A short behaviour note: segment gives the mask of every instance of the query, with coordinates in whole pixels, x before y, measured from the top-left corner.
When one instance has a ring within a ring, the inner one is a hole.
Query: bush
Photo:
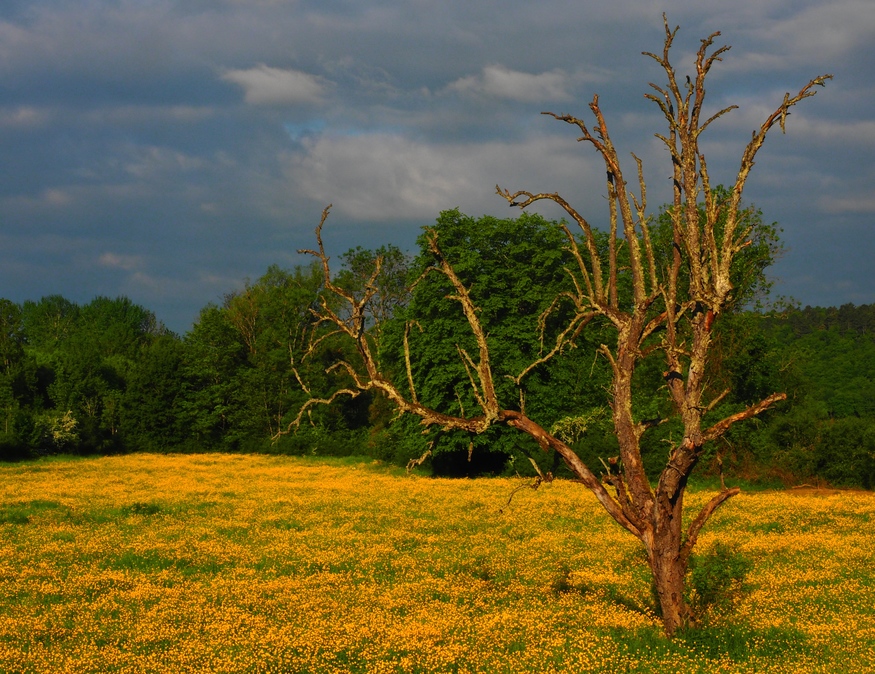
[[[695,621],[698,622],[715,612],[726,613],[752,589],[745,581],[753,566],[753,562],[741,552],[734,550],[728,545],[717,542],[707,553],[690,557],[688,587],[689,595],[688,600]]]
[[[848,418],[832,420],[823,424],[820,438],[815,450],[815,457],[817,464],[817,473],[833,484],[844,486],[861,486],[867,489],[871,489],[875,480],[875,426],[868,420],[852,417]]]

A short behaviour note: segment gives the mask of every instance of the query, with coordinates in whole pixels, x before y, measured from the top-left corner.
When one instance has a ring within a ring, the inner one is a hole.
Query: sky
[[[834,74],[826,88],[791,111],[784,136],[775,128],[758,156],[744,198],[781,226],[787,251],[773,268],[777,293],[819,307],[875,303],[875,6],[870,0],[611,0],[196,0],[4,0],[0,5],[0,296],[20,302],[58,293],[81,304],[97,296],[128,296],[181,335],[189,330],[204,306],[258,278],[274,263],[286,268],[309,261],[297,249],[314,247],[314,230],[324,206],[334,204],[323,234],[329,254],[335,258],[353,246],[372,248],[388,243],[415,253],[417,235],[444,210],[456,208],[469,215],[516,216],[494,187],[560,193],[597,226],[607,222],[604,173],[591,146],[576,142],[575,129],[539,113],[549,111],[588,119],[588,104],[597,93],[613,139],[633,176],[632,151],[642,158],[652,210],[670,199],[670,161],[655,133],[665,132],[664,117],[643,95],[666,76],[642,51],[662,52],[664,11],[671,26],[680,25],[671,58],[681,76],[690,72],[701,39],[718,30],[717,45],[732,45],[710,75],[706,112],[739,105],[701,137],[713,183],[732,183],[749,136],[783,100],[818,75]],[[555,204],[536,209],[552,220],[564,215]]]

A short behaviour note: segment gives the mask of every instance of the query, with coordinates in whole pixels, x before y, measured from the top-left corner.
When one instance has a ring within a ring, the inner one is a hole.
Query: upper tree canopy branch
[[[815,86],[825,86],[825,82],[833,78],[832,74],[825,74],[809,81],[793,98],[787,92],[781,105],[767,118],[758,131],[753,132],[751,140],[746,147],[743,153],[741,163],[730,199],[724,239],[724,246],[721,273],[728,275],[728,268],[732,258],[731,251],[734,243],[734,235],[742,197],[742,193],[757,154],[763,145],[767,134],[777,121],[780,125],[781,129],[785,131],[785,121],[790,109],[801,101],[816,94]]]
[[[306,355],[313,355],[318,344],[333,335],[344,334],[352,339],[361,362],[362,372],[345,360],[338,361],[326,370],[344,369],[353,382],[356,388],[344,387],[336,391],[328,398],[311,397],[303,406],[289,428],[299,425],[304,413],[317,404],[329,404],[341,395],[357,396],[364,391],[374,389],[382,391],[397,407],[399,411],[417,414],[425,425],[437,425],[446,429],[460,429],[475,433],[483,431],[496,420],[498,411],[484,334],[476,316],[476,312],[467,290],[443,258],[434,240],[432,246],[441,263],[435,270],[447,274],[456,291],[454,298],[461,302],[480,347],[480,362],[474,365],[480,379],[478,396],[483,402],[484,414],[469,418],[450,415],[429,409],[417,400],[409,359],[405,362],[410,398],[406,398],[383,374],[368,340],[366,314],[368,306],[377,293],[376,279],[380,271],[381,257],[377,258],[374,271],[366,282],[364,291],[360,298],[338,286],[332,279],[329,261],[322,242],[321,230],[329,214],[330,206],[324,210],[316,232],[318,250],[303,250],[299,252],[315,256],[322,265],[324,286],[334,297],[342,300],[345,316],[334,310],[324,296],[321,300],[319,309],[312,309],[318,324],[325,323],[333,324],[336,328],[314,339]],[[407,360],[409,356],[409,328],[404,338]]]
[[[643,171],[643,163],[641,159],[633,153],[632,156],[636,163],[638,171],[639,187],[641,196],[640,200],[632,196],[643,241],[648,267],[651,292],[655,292],[659,289],[660,285],[656,269],[656,260],[649,229],[649,217],[647,213],[646,186]]]
[[[594,302],[604,302],[604,294],[601,265],[596,242],[592,229],[587,220],[562,197],[557,193],[542,193],[536,194],[525,191],[519,191],[512,193],[508,190],[503,190],[496,184],[496,193],[506,200],[512,206],[517,206],[523,209],[537,201],[544,200],[550,200],[561,206],[583,231],[592,269],[591,275],[587,270],[581,258],[579,261],[582,273],[588,285],[592,286],[591,294]],[[523,201],[517,202],[518,197],[526,197]],[[568,236],[574,241],[573,235]]]
[[[646,296],[641,250],[641,243],[635,233],[636,225],[645,226],[644,222],[639,222],[632,213],[631,200],[615,148],[611,140],[607,124],[599,104],[599,98],[595,94],[589,106],[595,118],[594,135],[583,121],[571,115],[560,115],[550,112],[542,113],[564,122],[576,126],[583,134],[577,141],[587,141],[594,147],[601,157],[606,167],[610,203],[617,205],[630,258],[629,264],[632,275],[633,300],[636,304],[642,302]],[[616,299],[617,278],[613,264],[609,281],[609,292],[613,305],[616,306]],[[613,234],[609,239],[609,246],[613,247],[617,239]],[[611,260],[615,260],[615,253],[613,249],[609,253]],[[614,212],[612,211],[612,221],[611,228],[614,232]],[[642,201],[646,200],[642,193]]]
[[[409,339],[409,334],[411,325],[416,325],[422,333],[422,326],[416,321],[406,321],[405,326],[403,344],[405,360],[405,367],[411,399],[413,403],[418,403],[418,399],[413,378]]]
[[[569,249],[576,261],[581,275],[584,281],[586,288],[586,293],[582,292],[581,288],[576,276],[566,267],[565,270],[571,279],[577,293],[577,295],[574,299],[579,311],[583,306],[588,306],[597,307],[604,302],[604,297],[603,286],[594,292],[592,276],[587,268],[579,247],[575,238],[567,226],[563,223],[562,228],[569,241]]]
[[[490,363],[490,357],[487,338],[477,315],[478,311],[472,300],[468,289],[459,278],[440,250],[437,240],[437,234],[433,229],[427,233],[429,249],[437,256],[440,272],[445,275],[454,287],[456,294],[447,297],[458,301],[462,306],[463,311],[478,345],[479,353],[479,362],[475,365],[473,361],[464,351],[460,349],[466,358],[466,368],[469,363],[476,370],[479,380],[479,394],[475,385],[474,389],[475,393],[486,417],[490,422],[498,417],[499,406],[494,386]]]
[[[528,365],[516,376],[508,375],[517,386],[521,388],[523,378],[541,365],[545,364],[562,351],[568,344],[574,340],[592,319],[596,315],[594,311],[576,313],[562,332],[558,334],[551,350]],[[549,312],[555,307],[555,300],[539,318],[539,326],[541,330],[541,341],[543,345],[543,333],[545,329],[544,323]]]

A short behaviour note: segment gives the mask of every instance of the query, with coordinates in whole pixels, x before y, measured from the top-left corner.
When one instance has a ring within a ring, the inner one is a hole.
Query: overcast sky
[[[497,183],[512,190],[559,191],[594,223],[605,222],[604,174],[591,147],[576,143],[574,129],[538,113],[544,110],[585,116],[593,94],[598,93],[616,145],[643,158],[653,208],[669,199],[670,163],[653,134],[664,130],[658,108],[644,98],[649,82],[664,83],[658,65],[640,52],[662,50],[662,11],[681,28],[672,56],[680,73],[688,74],[700,39],[717,30],[732,48],[712,74],[708,101],[713,112],[732,103],[740,105],[703,139],[714,183],[732,181],[744,143],[781,100],[819,74],[832,73],[836,79],[792,111],[785,136],[775,129],[759,156],[745,196],[783,227],[788,253],[774,269],[779,292],[811,305],[875,303],[875,3],[869,0],[611,0],[89,0],[3,0],[0,4],[0,295],[18,302],[57,293],[82,304],[99,295],[131,297],[180,334],[188,330],[202,307],[263,274],[270,263],[290,267],[305,260],[295,250],[310,246],[323,206],[335,204],[324,237],[331,253],[392,243],[412,252],[421,227],[455,206],[470,215],[517,215],[493,191]],[[540,212],[557,220],[563,213],[546,204]]]

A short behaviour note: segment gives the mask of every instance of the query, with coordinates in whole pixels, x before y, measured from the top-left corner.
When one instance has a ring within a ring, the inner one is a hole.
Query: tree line
[[[56,295],[20,304],[0,299],[0,456],[6,460],[57,453],[102,454],[136,451],[214,451],[367,456],[403,465],[424,456],[436,475],[470,475],[508,473],[561,472],[561,464],[525,436],[496,425],[483,433],[437,432],[424,435],[416,418],[397,416],[386,398],[374,393],[307,409],[297,429],[290,426],[310,397],[329,397],[344,377],[332,364],[355,355],[311,312],[327,297],[319,262],[287,269],[272,265],[261,278],[204,307],[190,331],[181,337],[166,329],[151,311],[125,298],[98,297],[83,306]],[[711,387],[732,390],[716,411],[727,415],[778,390],[789,398],[754,421],[735,426],[708,450],[698,471],[794,484],[818,482],[872,488],[875,474],[875,305],[773,310],[752,307],[769,292],[765,270],[780,250],[777,228],[750,209],[757,245],[748,248],[744,302],[718,327]],[[435,222],[446,254],[476,292],[505,397],[515,395],[512,375],[544,351],[544,333],[532,328],[532,322],[571,282],[561,269],[571,263],[558,224],[527,213],[518,218],[474,218],[448,210]],[[472,348],[459,311],[452,311],[442,279],[429,274],[408,290],[429,264],[431,255],[424,235],[417,255],[410,256],[391,246],[347,251],[335,281],[352,294],[363,292],[378,255],[383,258],[373,324],[381,326],[384,361],[401,367],[405,337],[417,355],[412,365],[420,399],[432,406],[459,412],[476,407],[458,348]],[[527,382],[528,404],[594,466],[617,455],[617,440],[604,402],[609,373],[606,360],[594,355],[604,335],[590,328],[561,360],[538,369]],[[650,431],[642,450],[645,467],[655,476],[677,424],[671,420]],[[641,415],[661,416],[661,399],[646,400],[664,373],[642,368],[635,383]],[[568,320],[561,310],[550,315],[547,332]]]

